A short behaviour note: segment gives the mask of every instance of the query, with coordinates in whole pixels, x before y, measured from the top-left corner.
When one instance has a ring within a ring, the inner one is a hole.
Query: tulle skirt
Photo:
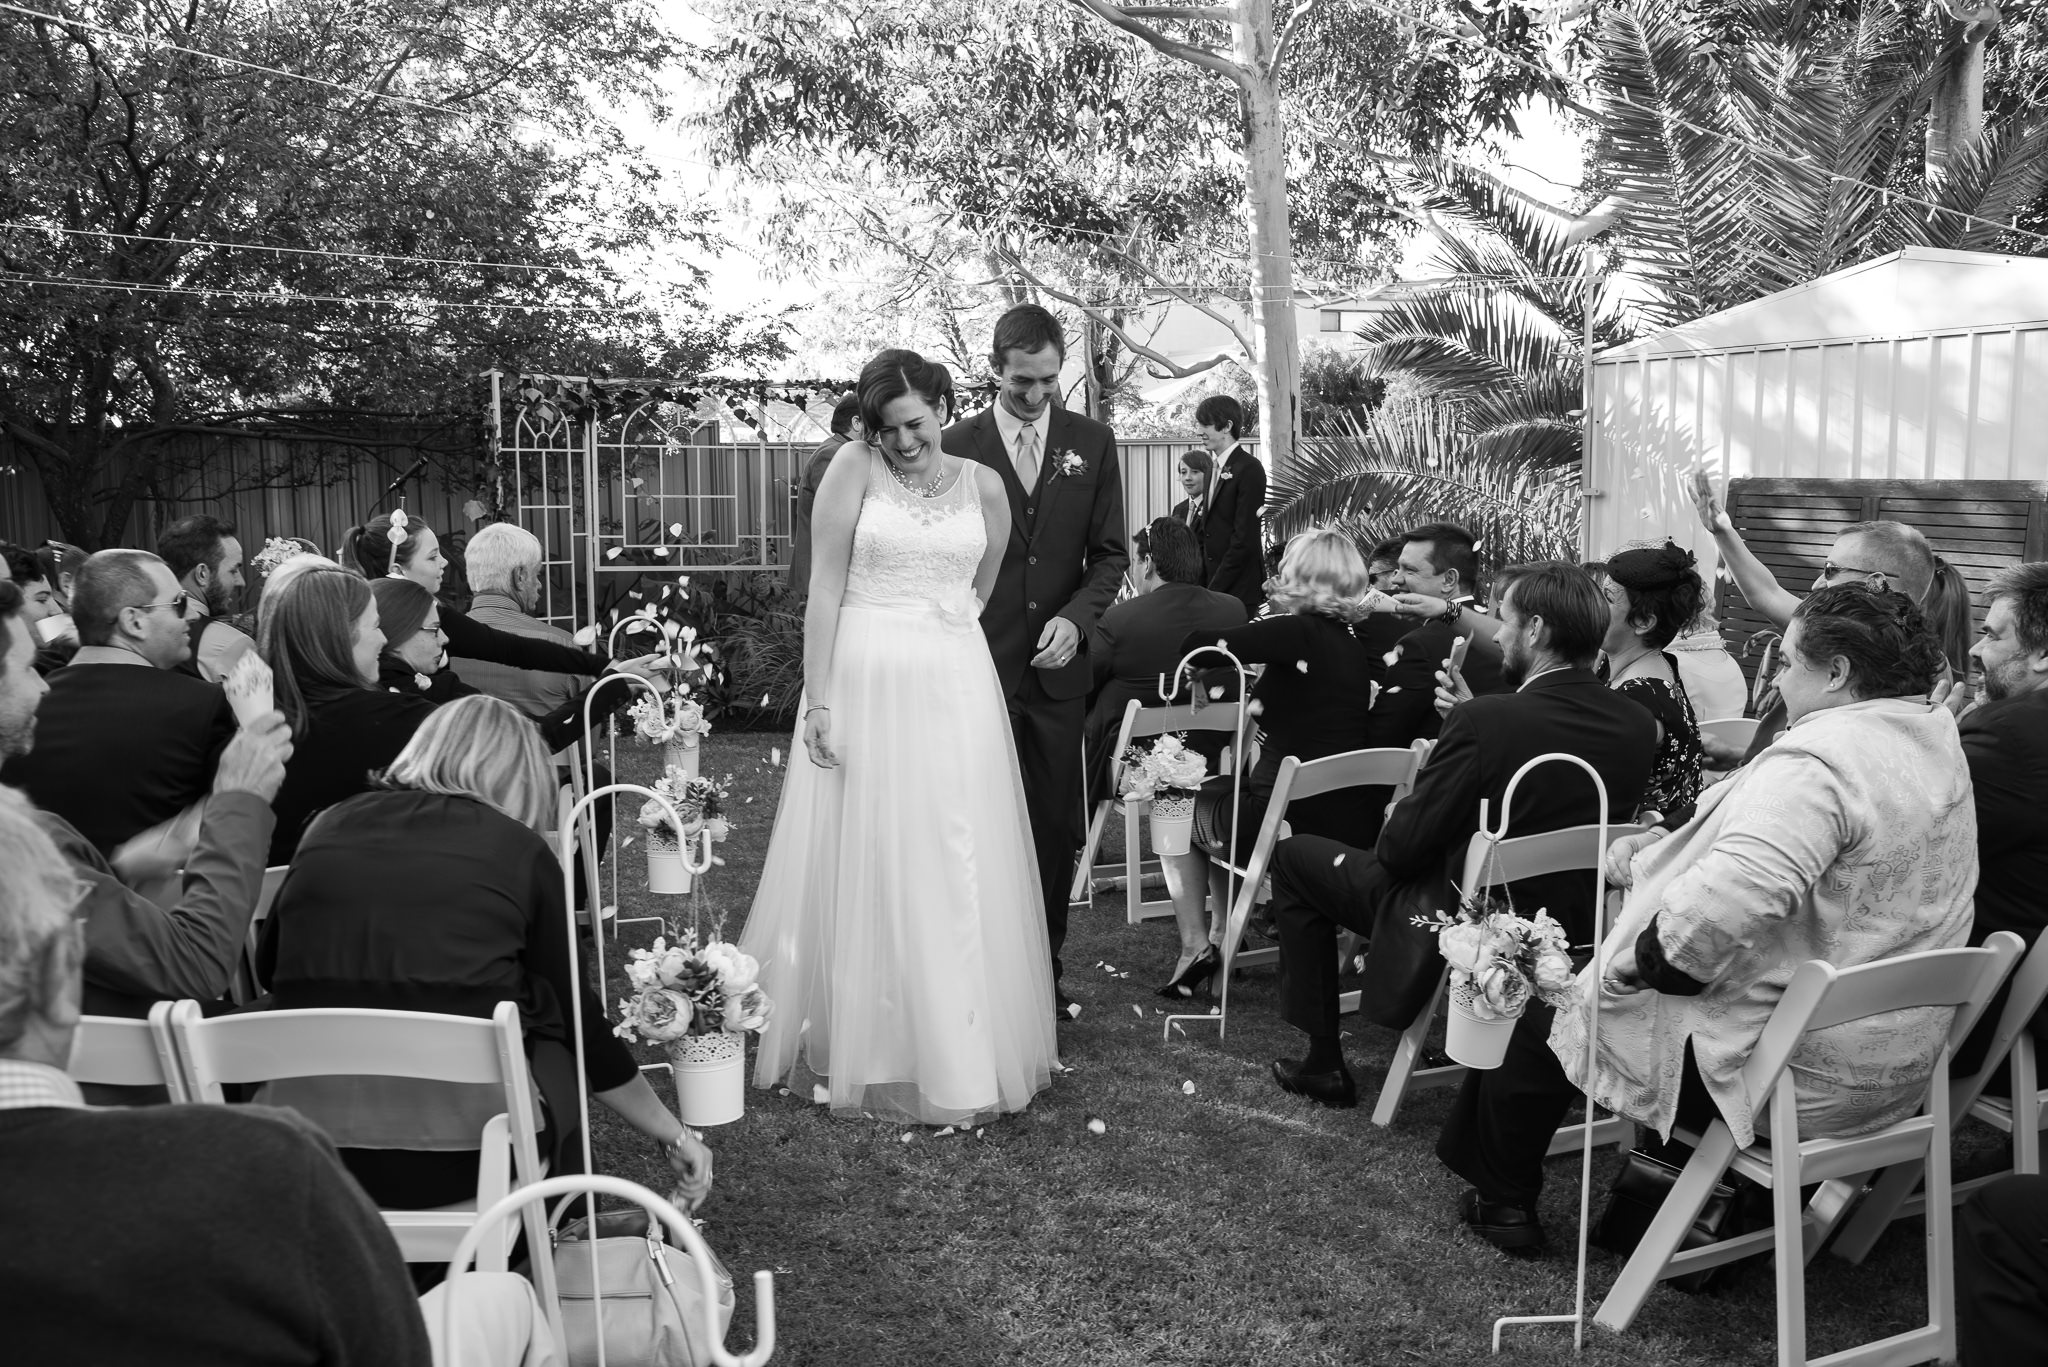
[[[811,764],[798,727],[763,874],[741,945],[762,963],[762,985],[775,1003],[753,1070],[757,1087],[786,1082],[802,1096],[823,1085],[833,1112],[958,1125],[1022,1109],[1048,1082],[1057,1063],[1049,947],[1021,783],[1006,709],[982,633],[973,619],[950,618],[929,601],[882,600],[850,592],[839,621],[830,681],[831,741],[841,765],[828,771]]]

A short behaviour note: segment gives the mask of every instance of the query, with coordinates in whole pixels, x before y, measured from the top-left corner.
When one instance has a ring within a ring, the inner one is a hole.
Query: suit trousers
[[[1027,669],[1023,680],[1009,701],[1009,714],[1018,757],[1045,910],[1054,981],[1057,985],[1062,972],[1061,954],[1067,926],[1069,893],[1084,820],[1082,741],[1086,709],[1086,698],[1054,699],[1045,692],[1036,669]]]
[[[1474,1187],[1486,1201],[1533,1207],[1541,1191],[1548,1147],[1575,1100],[1582,1097],[1547,1044],[1555,1009],[1533,999],[1515,1026],[1500,1068],[1467,1071],[1435,1148],[1440,1160]]]
[[[1340,928],[1371,936],[1380,906],[1395,882],[1370,853],[1323,836],[1294,836],[1276,845],[1271,863],[1272,911],[1279,934],[1281,1011],[1283,1020],[1315,1037],[1339,1034],[1337,933]]]
[[[1958,1296],[1958,1360],[1962,1367],[1996,1367],[2038,1359],[2048,1335],[2048,1176],[2013,1174],[1974,1193],[1956,1213],[1955,1256]]]

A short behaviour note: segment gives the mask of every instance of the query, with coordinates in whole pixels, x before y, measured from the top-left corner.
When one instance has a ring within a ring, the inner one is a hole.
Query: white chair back
[[[1701,721],[1698,728],[1702,737],[1711,737],[1723,744],[1745,752],[1752,743],[1760,724],[1758,718],[1728,717]]]
[[[66,1073],[78,1084],[165,1088],[171,1102],[186,1102],[190,1097],[169,1028],[175,1002],[155,1002],[146,1020],[96,1016],[82,1016],[74,1038]]]
[[[409,1261],[442,1260],[474,1221],[476,1209],[544,1176],[536,1141],[538,1122],[516,1004],[501,1001],[490,1019],[417,1012],[344,1008],[260,1011],[203,1020],[194,1002],[180,1002],[170,1016],[171,1035],[193,1101],[222,1104],[225,1085],[332,1076],[376,1076],[498,1086],[503,1093],[504,1111],[488,1123],[481,1134],[478,1199],[435,1210],[382,1212]],[[532,1247],[545,1247],[545,1224],[535,1219],[528,1231]],[[503,1270],[504,1248],[497,1249],[494,1270]],[[537,1272],[548,1260],[535,1259]]]
[[[289,865],[266,866],[261,877],[257,900],[245,938],[242,960],[230,989],[230,997],[238,1005],[245,1005],[259,996],[264,987],[255,971],[262,930],[273,909],[279,891],[289,871]]]

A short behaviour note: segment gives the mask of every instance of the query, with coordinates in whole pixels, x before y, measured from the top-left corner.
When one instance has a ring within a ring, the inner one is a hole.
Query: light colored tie
[[[1015,462],[1019,477],[1027,494],[1034,491],[1039,474],[1038,447],[1038,435],[1034,425],[1025,425],[1020,429],[1017,440]]]

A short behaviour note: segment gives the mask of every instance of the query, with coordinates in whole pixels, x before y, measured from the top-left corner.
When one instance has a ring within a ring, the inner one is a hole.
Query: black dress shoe
[[[1290,1060],[1275,1060],[1271,1066],[1272,1077],[1284,1091],[1305,1097],[1328,1107],[1343,1109],[1354,1108],[1357,1104],[1357,1093],[1354,1080],[1344,1067],[1328,1072],[1308,1073],[1302,1071],[1300,1064]]]
[[[1469,1190],[1461,1200],[1460,1219],[1473,1233],[1497,1247],[1507,1251],[1530,1251],[1542,1248],[1548,1240],[1545,1231],[1534,1210],[1526,1206],[1485,1201],[1476,1190]]]

